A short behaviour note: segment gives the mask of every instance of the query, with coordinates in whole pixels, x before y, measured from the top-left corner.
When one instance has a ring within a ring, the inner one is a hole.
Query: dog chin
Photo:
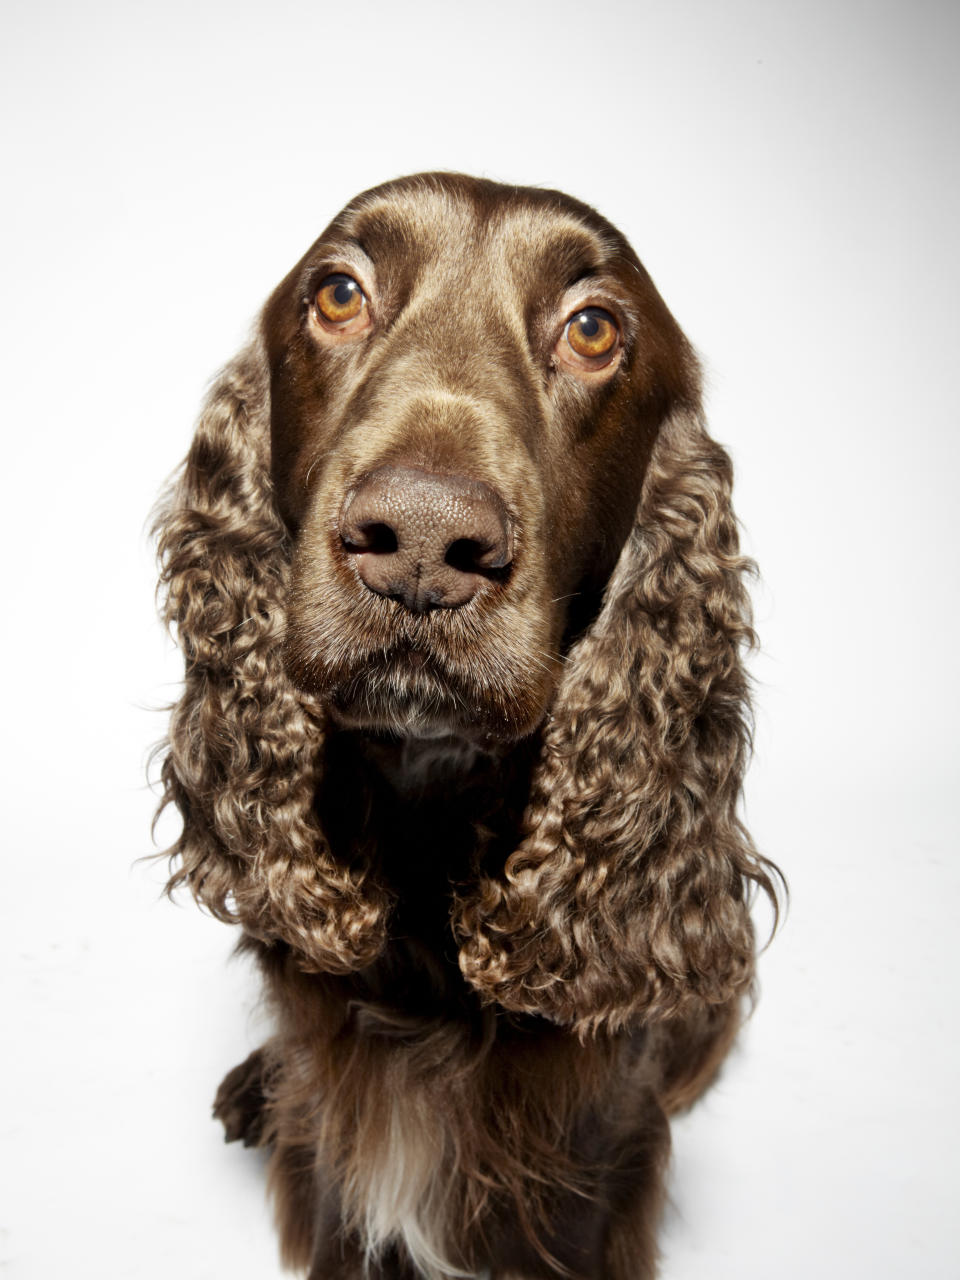
[[[360,703],[347,701],[335,696],[328,701],[329,710],[334,720],[343,728],[418,740],[434,740],[443,738],[467,736],[467,728],[460,719],[452,715],[441,715],[412,703],[404,704],[398,700],[396,704],[371,705],[367,700]]]
[[[411,681],[379,680],[371,677],[355,679],[325,691],[324,700],[332,717],[340,727],[412,741],[428,742],[452,738],[468,742],[487,750],[510,746],[534,731],[542,720],[543,710],[518,706],[510,709],[489,706],[480,698],[471,699],[437,679]]]
[[[525,735],[516,733],[512,725],[495,726],[484,716],[472,718],[462,708],[425,706],[412,699],[346,700],[334,694],[327,703],[330,714],[340,727],[411,741],[428,742],[455,739],[470,742],[486,748],[510,743]]]
[[[313,653],[305,663],[292,645],[285,655],[287,671],[295,685],[324,704],[333,722],[342,728],[410,741],[429,742],[453,737],[488,750],[507,747],[532,734],[541,723],[547,709],[543,691],[531,685],[512,690],[500,688],[495,696],[452,677],[437,659],[427,654],[402,652],[360,658],[348,667],[327,665]]]

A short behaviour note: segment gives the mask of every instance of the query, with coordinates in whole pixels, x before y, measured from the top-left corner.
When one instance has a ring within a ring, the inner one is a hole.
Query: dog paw
[[[263,1049],[258,1049],[226,1075],[219,1087],[213,1105],[213,1116],[223,1124],[226,1142],[241,1141],[245,1147],[259,1146],[263,1142],[266,1102],[265,1081],[267,1066]]]

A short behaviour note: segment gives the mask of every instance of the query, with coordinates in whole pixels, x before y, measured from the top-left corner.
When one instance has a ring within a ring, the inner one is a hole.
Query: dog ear
[[[312,807],[323,749],[323,717],[288,680],[281,658],[289,561],[289,536],[275,506],[269,472],[269,381],[265,357],[257,340],[226,368],[210,391],[182,470],[156,521],[165,617],[176,633],[187,664],[183,694],[174,708],[162,767],[163,807],[172,802],[181,811],[182,833],[169,851],[175,867],[167,891],[184,883],[217,918],[238,923],[263,942],[284,941],[297,950],[308,970],[345,972],[371,962],[382,946],[386,904],[364,870],[337,867]]]
[[[513,1011],[543,1015],[587,1035],[601,1028],[614,1030],[641,1016],[648,1020],[686,1014],[692,1006],[727,1004],[751,986],[755,944],[748,906],[751,881],[775,897],[772,866],[756,853],[736,813],[749,746],[748,684],[740,653],[753,640],[744,578],[752,566],[740,556],[731,499],[732,470],[728,455],[707,435],[697,411],[681,408],[663,422],[649,462],[635,524],[620,557],[595,624],[571,650],[546,730],[523,842],[508,860],[503,879],[488,879],[462,908],[457,922],[462,973],[481,994]]]

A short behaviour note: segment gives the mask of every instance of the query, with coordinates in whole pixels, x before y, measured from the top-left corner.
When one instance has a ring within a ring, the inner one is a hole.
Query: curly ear
[[[305,968],[342,973],[370,962],[382,947],[386,904],[365,872],[337,866],[313,812],[323,738],[322,719],[289,681],[281,661],[289,555],[288,535],[274,505],[269,469],[269,384],[265,358],[258,342],[237,356],[212,387],[182,471],[157,521],[165,620],[176,630],[187,663],[183,696],[174,708],[162,767],[163,807],[173,801],[183,817],[182,833],[168,853],[178,862],[167,888],[188,884],[197,900],[220,919],[238,922],[263,941],[285,940],[302,955]]]
[[[661,1019],[732,1001],[751,984],[755,951],[748,890],[752,881],[775,898],[775,868],[755,852],[736,812],[749,745],[748,686],[740,650],[753,641],[744,576],[753,567],[740,556],[731,501],[732,468],[727,454],[708,436],[696,414],[683,409],[663,423],[646,475],[637,520],[609,584],[603,607],[592,628],[571,651],[548,723],[522,844],[508,859],[504,880],[485,880],[476,895],[462,904],[457,925],[463,974],[480,993],[514,1011],[544,1015],[587,1035],[602,1027],[612,1031],[639,1017]]]

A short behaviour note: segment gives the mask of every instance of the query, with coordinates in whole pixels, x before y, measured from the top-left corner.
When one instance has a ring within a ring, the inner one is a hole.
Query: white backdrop
[[[0,80],[7,136],[3,150],[4,560],[4,1073],[0,1269],[13,1280],[265,1279],[279,1275],[258,1155],[225,1146],[207,1114],[215,1083],[257,1040],[256,989],[224,926],[159,898],[162,868],[133,861],[151,850],[144,764],[180,667],[153,614],[153,561],[144,526],[158,490],[185,450],[205,381],[239,344],[263,298],[351,194],[399,173],[442,167],[565,189],[595,205],[627,233],[707,364],[711,429],[733,451],[747,548],[760,560],[757,754],[747,791],[747,815],[761,847],[785,868],[793,889],[790,919],[762,961],[760,1007],[719,1086],[677,1129],[663,1273],[670,1280],[957,1277],[957,969],[957,433],[960,9],[947,3],[821,0],[642,3],[366,3],[7,0]]]

